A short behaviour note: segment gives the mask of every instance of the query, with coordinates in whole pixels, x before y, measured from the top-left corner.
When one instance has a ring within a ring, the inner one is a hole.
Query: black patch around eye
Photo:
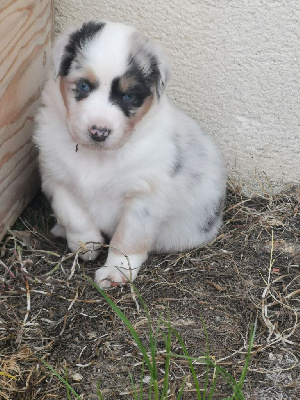
[[[100,84],[91,82],[87,79],[81,79],[76,82],[76,86],[74,90],[73,88],[73,92],[75,93],[75,99],[76,101],[80,101],[86,98],[90,95],[90,93],[94,91],[99,85]],[[86,90],[84,90],[85,85],[89,88]]]
[[[135,114],[135,110],[142,106],[144,100],[152,94],[152,88],[153,84],[150,78],[148,73],[144,73],[142,69],[138,65],[132,57],[128,61],[129,68],[125,74],[121,77],[115,78],[112,82],[111,90],[110,95],[110,100],[112,104],[119,106],[127,117],[133,116]],[[122,91],[121,85],[120,84],[121,80],[128,80],[134,82],[133,86],[129,87],[126,92]],[[124,99],[124,95],[129,95],[133,97],[133,100],[129,102]]]
[[[115,78],[112,82],[110,94],[109,98],[111,103],[118,106],[123,112],[125,116],[130,117],[135,115],[135,110],[141,107],[147,97],[151,95],[151,91],[148,87],[143,84],[137,84],[129,89],[125,92],[121,91],[120,82],[122,78]],[[130,95],[132,98],[131,102],[126,99],[126,95]]]
[[[60,65],[59,72],[59,76],[67,76],[70,70],[71,65],[73,61],[76,57],[78,53],[82,50],[85,45],[87,41],[91,40],[92,37],[102,30],[106,23],[101,23],[93,21],[89,21],[91,22],[84,23],[81,28],[77,30],[70,35],[68,44],[65,47],[64,53]]]

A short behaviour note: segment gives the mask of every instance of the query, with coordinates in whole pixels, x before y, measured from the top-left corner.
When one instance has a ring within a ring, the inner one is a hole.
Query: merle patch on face
[[[136,110],[142,106],[145,99],[153,93],[153,87],[158,79],[159,73],[156,60],[155,62],[153,55],[151,60],[150,58],[150,69],[146,72],[140,67],[133,57],[130,57],[128,64],[129,68],[123,76],[115,78],[112,82],[110,96],[109,98],[111,103],[118,106],[128,118],[135,115]]]
[[[90,22],[84,23],[81,28],[72,33],[69,38],[69,41],[65,48],[64,54],[61,61],[59,72],[59,76],[67,76],[70,70],[72,62],[76,58],[77,54],[81,51],[87,42],[92,39],[92,37],[102,30],[105,25],[104,23],[95,22],[91,20]]]

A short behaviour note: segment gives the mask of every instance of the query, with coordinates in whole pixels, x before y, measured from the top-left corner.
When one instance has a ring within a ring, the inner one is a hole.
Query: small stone
[[[76,381],[77,382],[81,381],[83,378],[83,376],[79,373],[75,373],[70,376],[72,380]]]
[[[149,376],[145,376],[143,379],[143,383],[148,384],[146,383],[150,383],[151,379],[151,377]]]

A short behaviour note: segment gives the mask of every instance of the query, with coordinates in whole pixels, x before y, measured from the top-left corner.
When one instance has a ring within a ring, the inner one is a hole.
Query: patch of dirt
[[[180,254],[152,255],[144,266],[135,283],[148,307],[154,329],[160,318],[170,321],[172,326],[181,334],[190,356],[201,357],[207,349],[206,328],[211,359],[229,372],[238,380],[244,367],[251,328],[257,317],[257,329],[249,367],[243,390],[246,400],[300,399],[299,356],[299,282],[300,242],[299,189],[294,189],[277,196],[246,198],[237,190],[229,189],[224,219],[224,226],[217,239],[204,247]],[[53,239],[48,232],[54,223],[50,208],[43,196],[39,194],[1,243],[0,281],[0,398],[18,400],[67,399],[66,388],[42,362],[43,359],[64,377],[66,371],[70,383],[82,399],[96,400],[98,382],[105,399],[132,399],[129,372],[135,381],[139,381],[142,357],[127,328],[114,313],[104,299],[85,278],[84,274],[92,278],[96,269],[104,262],[107,249],[103,249],[100,259],[96,262],[83,262],[74,254],[69,253],[65,242]],[[128,317],[145,344],[149,342],[149,330],[144,310],[138,308],[129,286],[107,290],[108,295]],[[196,395],[186,359],[172,359],[170,372],[171,380],[170,400],[179,389],[182,381],[186,377],[183,399],[195,399]],[[158,337],[157,364],[163,369],[166,357],[162,339]],[[221,399],[232,394],[227,385],[219,381],[214,399]],[[205,366],[196,363],[195,368],[203,389]],[[180,353],[180,343],[174,337],[172,353]]]

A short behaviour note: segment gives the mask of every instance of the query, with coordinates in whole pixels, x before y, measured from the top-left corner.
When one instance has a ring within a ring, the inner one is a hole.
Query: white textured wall
[[[155,1],[143,0],[56,0],[56,27],[59,32],[65,27],[89,19],[102,19],[124,22],[134,26],[162,42],[167,50],[172,68],[172,78],[168,92],[173,101],[199,121],[204,128],[214,136],[225,157],[231,178],[242,185],[246,191],[279,191],[289,184],[300,183],[300,98],[299,94],[300,80],[300,0],[159,0]]]

